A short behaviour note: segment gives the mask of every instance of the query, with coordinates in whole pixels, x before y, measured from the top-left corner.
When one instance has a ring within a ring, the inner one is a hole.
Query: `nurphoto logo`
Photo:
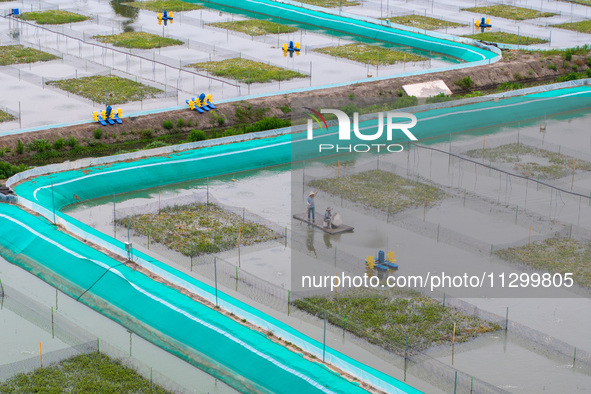
[[[353,116],[353,127],[351,127],[351,121],[349,117],[345,112],[335,109],[320,109],[320,112],[306,107],[306,109],[312,112],[310,115],[312,119],[308,119],[307,126],[307,140],[314,140],[314,135],[313,120],[315,120],[321,130],[325,128],[328,130],[328,126],[323,114],[331,114],[336,115],[339,127],[338,136],[339,141],[351,141],[352,137],[361,141],[378,141],[383,137],[384,129],[384,122],[386,124],[386,140],[391,142],[395,131],[400,131],[405,134],[408,139],[412,141],[417,141],[417,138],[409,130],[417,124],[417,119],[414,114],[391,111],[386,113],[380,112],[378,115],[378,126],[375,132],[366,134],[365,132],[376,127],[371,126],[360,128],[359,121],[359,113],[355,112]],[[405,148],[400,144],[368,143],[350,144],[341,144],[319,143],[319,152],[356,152],[360,153],[367,152],[374,150],[378,152],[385,150],[392,153],[400,152]],[[403,123],[399,123],[400,120],[407,120]],[[398,121],[394,123],[394,118]]]

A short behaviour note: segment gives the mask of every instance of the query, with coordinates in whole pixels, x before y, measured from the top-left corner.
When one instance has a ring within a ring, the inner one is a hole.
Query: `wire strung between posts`
[[[112,51],[144,60],[177,70],[202,77],[235,87],[240,87],[240,85],[235,84],[213,77],[189,70],[174,66],[146,57],[135,54],[122,50],[117,49],[114,47],[108,47],[105,45],[89,42],[79,38],[38,25],[37,24],[14,18],[7,16],[0,15],[1,16],[6,19],[12,19],[19,23],[23,23],[55,34],[64,36],[71,39],[80,41],[80,42],[100,48],[112,50]]]
[[[512,173],[498,168],[487,165],[471,159],[466,158],[456,154],[438,149],[437,148],[429,147],[411,142],[408,143],[418,147],[435,151],[467,161],[481,166],[487,168],[503,173],[507,175],[513,176],[530,181],[537,182],[537,183],[548,187],[552,189],[572,195],[586,198],[591,200],[591,196],[589,196],[574,192],[563,189],[557,187],[544,182],[521,175]]]
[[[105,272],[88,288],[77,298],[77,301],[79,301],[81,297],[87,293],[95,284],[99,281],[109,272],[113,269],[122,265],[124,265],[124,263],[120,263],[112,267],[109,267],[109,269],[105,270]]]

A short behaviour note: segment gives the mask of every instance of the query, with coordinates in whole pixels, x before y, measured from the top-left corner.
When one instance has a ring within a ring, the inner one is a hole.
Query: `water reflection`
[[[118,0],[111,0],[110,4],[116,14],[129,19],[122,23],[124,32],[133,32],[134,30],[133,26],[130,25],[135,22],[139,14],[139,8],[129,6],[123,3]],[[135,2],[135,0],[125,0],[126,3]]]

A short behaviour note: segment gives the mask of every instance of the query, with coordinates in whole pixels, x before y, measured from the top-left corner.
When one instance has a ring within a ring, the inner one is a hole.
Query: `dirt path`
[[[36,152],[15,153],[18,139],[25,144],[42,138],[52,142],[61,137],[65,140],[71,136],[75,137],[81,145],[87,146],[98,142],[108,145],[129,141],[149,140],[168,134],[175,134],[179,140],[193,129],[209,130],[241,124],[249,124],[263,117],[275,116],[288,119],[292,101],[302,99],[344,98],[349,97],[378,98],[382,101],[397,97],[397,92],[403,85],[441,79],[445,82],[454,94],[465,93],[471,90],[490,90],[505,82],[513,82],[543,84],[554,81],[557,76],[565,75],[574,71],[584,71],[589,67],[585,56],[573,55],[571,60],[567,62],[561,54],[547,56],[543,53],[527,53],[515,51],[504,51],[502,60],[494,64],[451,71],[405,77],[334,88],[255,99],[244,102],[221,104],[213,112],[202,114],[186,109],[123,119],[123,125],[102,127],[96,123],[51,129],[37,132],[0,137],[0,149],[9,148],[11,152],[4,154],[3,160],[13,163],[23,162],[27,156],[31,156]],[[470,76],[474,86],[467,90],[459,86],[456,82],[466,77]],[[171,129],[164,128],[163,121],[171,119],[175,127]],[[96,128],[103,130],[103,135],[99,142],[94,135]],[[249,115],[245,116],[243,111],[236,111],[239,106],[248,110]],[[177,127],[178,118],[184,119],[185,126]]]

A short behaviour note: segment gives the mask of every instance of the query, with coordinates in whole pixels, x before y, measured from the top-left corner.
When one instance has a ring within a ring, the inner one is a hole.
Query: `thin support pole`
[[[218,258],[214,257],[214,271],[215,289],[216,307],[218,306],[218,294],[217,275],[217,259]]]
[[[324,311],[324,329],[323,348],[323,362],[325,362],[325,358],[326,340],[326,329],[327,321],[326,308]]]
[[[576,347],[574,348],[573,363],[573,368],[575,368],[576,358]]]
[[[56,221],[55,206],[54,189],[53,182],[51,182],[52,196],[52,201],[53,219],[54,225],[56,225]]]
[[[456,328],[456,323],[454,322],[453,330],[452,343],[452,355],[451,362],[452,360],[452,365],[454,364],[454,360],[455,346]]]
[[[408,333],[406,336],[405,349],[404,366],[404,381],[406,382],[407,363],[408,356]]]

